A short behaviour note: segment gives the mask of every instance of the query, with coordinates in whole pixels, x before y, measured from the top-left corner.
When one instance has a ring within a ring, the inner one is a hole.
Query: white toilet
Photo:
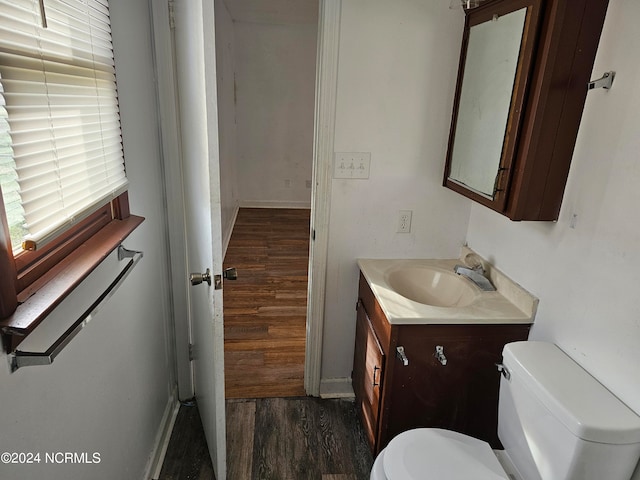
[[[427,428],[409,430],[395,437],[377,457],[370,476],[372,480],[629,480],[640,457],[640,418],[557,347],[550,343],[530,341],[507,344],[503,351],[503,375],[500,384],[498,435],[506,450],[494,452],[486,442],[452,431]]]

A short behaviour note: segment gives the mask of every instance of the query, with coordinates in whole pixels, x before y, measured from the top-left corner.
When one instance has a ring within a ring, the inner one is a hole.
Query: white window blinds
[[[108,7],[107,0],[0,0],[0,108],[3,104],[8,120],[13,162],[2,161],[4,172],[9,167],[15,168],[20,203],[24,213],[23,225],[10,226],[13,232],[27,232],[20,241],[25,249],[33,249],[49,241],[125,191],[127,187],[124,165]],[[17,212],[14,221],[22,222]]]

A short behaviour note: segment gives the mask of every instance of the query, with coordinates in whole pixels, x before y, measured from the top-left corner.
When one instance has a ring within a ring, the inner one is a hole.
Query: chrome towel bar
[[[105,290],[65,332],[44,352],[32,352],[16,350],[9,355],[9,359],[12,373],[22,367],[40,365],[48,365],[52,364],[55,358],[88,323],[115,292],[129,274],[135,265],[140,261],[143,256],[143,252],[139,251],[129,250],[120,245],[117,251],[118,260],[130,259],[114,280]]]

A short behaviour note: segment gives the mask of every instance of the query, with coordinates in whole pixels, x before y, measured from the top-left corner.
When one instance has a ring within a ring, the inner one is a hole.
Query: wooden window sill
[[[42,283],[38,290],[22,302],[11,316],[0,321],[0,328],[3,334],[6,352],[13,352],[21,341],[41,323],[51,311],[61,303],[82,281],[142,223],[143,217],[132,215],[124,219],[115,219],[110,222],[50,270],[37,283]]]

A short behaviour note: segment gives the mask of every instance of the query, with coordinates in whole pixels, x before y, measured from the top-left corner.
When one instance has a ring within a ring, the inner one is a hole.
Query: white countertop
[[[469,280],[465,279],[478,293],[476,300],[467,306],[439,307],[422,304],[409,299],[395,292],[388,284],[386,280],[388,272],[404,266],[427,266],[452,272],[455,265],[464,263],[459,259],[358,259],[358,264],[388,320],[392,324],[529,324],[533,322],[539,300],[486,262],[484,264],[487,275],[498,291],[484,292]],[[461,255],[462,259],[470,250],[465,247]]]

